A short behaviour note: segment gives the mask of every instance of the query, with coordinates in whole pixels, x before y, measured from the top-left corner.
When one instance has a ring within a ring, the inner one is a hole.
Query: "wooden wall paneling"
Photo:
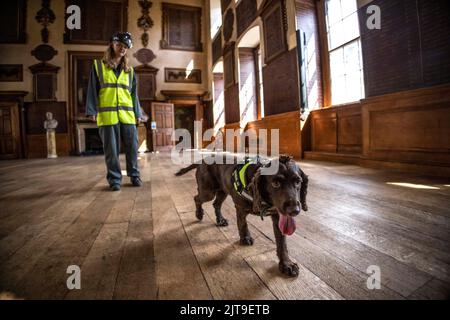
[[[300,91],[298,77],[298,61],[296,48],[285,52],[263,68],[264,94],[264,103],[265,115],[272,115],[292,111],[300,110]]]
[[[47,145],[46,134],[28,134],[27,137],[28,151],[27,158],[47,158]],[[56,150],[58,156],[68,156],[70,153],[70,141],[68,133],[56,133]]]
[[[318,152],[344,153],[355,154],[362,154],[362,124],[361,103],[352,103],[354,104],[342,105],[337,107],[315,110],[310,114],[311,122],[311,130],[312,150]]]
[[[1,126],[2,131],[0,134],[0,140],[5,140],[3,147],[9,151],[5,154],[6,158],[22,158],[26,157],[27,150],[27,146],[25,129],[26,125],[25,122],[24,101],[24,97],[29,93],[26,91],[0,91],[0,106],[2,109],[2,113],[1,117],[3,122]],[[9,154],[12,148],[14,152]],[[13,143],[13,146],[9,145]]]
[[[239,86],[240,85],[237,84],[225,89],[224,95],[225,113],[225,122],[226,124],[235,123],[240,121],[239,98]]]
[[[270,5],[264,9],[261,14],[263,22],[263,29],[265,48],[265,63],[268,63],[287,50],[287,43],[286,36],[287,26],[286,15],[285,0],[275,1]]]
[[[223,69],[224,67],[224,83],[225,89],[235,84],[235,62],[234,49],[232,49],[225,53],[224,54]]]
[[[312,119],[311,117],[312,122],[311,126],[312,130],[312,150],[315,151],[337,153],[337,113],[334,107],[329,109],[322,109],[320,112],[314,111],[311,113]]]
[[[443,85],[430,88],[425,88],[362,100],[363,124],[363,154],[366,159],[400,162],[411,162],[417,164],[424,164],[450,166],[450,85]]]
[[[213,40],[212,41],[212,64],[214,65],[222,56],[222,27],[220,27]]]
[[[247,0],[245,1],[241,1],[237,4],[236,9],[237,38],[249,27],[256,17],[257,11],[257,4],[256,0]]]
[[[15,159],[21,157],[21,144],[19,123],[19,109],[16,102],[0,102],[0,159]]]
[[[366,97],[370,97],[402,91],[443,84],[450,82],[450,43],[447,38],[450,31],[450,19],[447,18],[450,11],[450,2],[445,0],[429,1],[388,0],[376,0],[367,5],[378,5],[382,13],[382,28],[378,30],[370,30],[365,27],[366,11],[367,6],[360,8],[359,12],[362,47],[365,81]]]
[[[228,9],[226,13],[225,13],[223,25],[223,36],[226,44],[231,38],[234,30],[234,25],[235,21],[234,12],[232,8]]]
[[[139,99],[142,101],[154,100],[156,96],[156,90],[157,92],[156,83],[156,76],[158,69],[148,65],[141,65],[134,68],[137,77],[138,93]]]
[[[450,83],[450,43],[449,39],[450,29],[450,21],[449,17],[450,7],[450,2],[446,0],[428,1],[422,0],[417,2],[418,8],[420,34],[423,69],[423,81],[426,86],[438,85],[445,83]]]
[[[393,92],[415,88],[419,87],[421,82],[421,73],[420,40],[418,36],[419,32],[415,2],[402,0],[376,0],[369,5],[375,4],[379,6],[383,15],[382,29],[369,30],[365,25],[366,19],[366,11],[362,7],[359,12],[361,36],[365,81],[366,97],[375,96]]]
[[[288,154],[293,156],[297,159],[301,159],[302,149],[302,145],[301,141],[302,133],[300,129],[300,111],[293,111],[265,117],[263,119],[250,122],[246,125],[245,130],[251,129],[256,130],[259,139],[259,131],[260,129],[264,129],[268,130],[267,139],[267,152],[270,153],[271,147],[271,129],[279,129],[279,154]]]
[[[344,107],[338,107],[337,110],[337,153],[345,153],[362,154],[362,124],[361,103],[354,103],[356,104],[351,104]]]
[[[44,128],[44,122],[46,119],[46,112],[50,112],[54,115],[52,117],[58,121],[58,125],[56,129],[56,133],[68,133],[67,117],[66,110],[66,102],[62,101],[62,102],[51,101],[53,102],[41,102],[25,103],[26,123],[26,134],[44,134],[47,132]]]
[[[223,136],[223,146],[224,150],[231,152],[237,152],[239,147],[241,147],[237,144],[239,143],[239,138],[236,136],[242,132],[243,128],[240,127],[240,122],[238,121],[236,122],[228,123],[227,122],[223,128],[222,132]],[[231,150],[227,149],[227,143],[226,130],[232,130],[233,133],[236,133],[233,138],[233,150]]]

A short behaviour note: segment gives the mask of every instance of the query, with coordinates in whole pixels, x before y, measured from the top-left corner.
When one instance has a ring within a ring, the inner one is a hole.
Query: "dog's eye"
[[[282,185],[281,184],[280,182],[275,180],[275,181],[272,182],[272,187],[274,188],[278,188]]]
[[[296,179],[294,182],[296,186],[297,184],[297,186],[301,184],[302,180],[301,179]]]

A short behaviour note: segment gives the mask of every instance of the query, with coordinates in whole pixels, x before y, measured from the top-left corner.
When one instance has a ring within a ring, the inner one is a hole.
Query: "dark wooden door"
[[[19,158],[20,146],[20,138],[19,123],[19,119],[17,111],[17,105],[14,103],[0,103],[0,159],[12,159]]]
[[[156,128],[152,128],[153,151],[157,151],[171,149],[174,144],[171,139],[174,129],[174,105],[170,103],[153,102],[151,106],[152,114],[151,120],[156,123]]]

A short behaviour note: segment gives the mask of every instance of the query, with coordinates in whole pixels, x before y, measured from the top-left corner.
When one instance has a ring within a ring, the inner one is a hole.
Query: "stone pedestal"
[[[55,129],[47,129],[46,137],[47,139],[47,158],[51,159],[56,158],[57,158],[56,147],[56,138]]]

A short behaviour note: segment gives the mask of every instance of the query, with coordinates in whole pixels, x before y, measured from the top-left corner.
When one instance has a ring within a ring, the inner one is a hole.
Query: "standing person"
[[[87,94],[86,116],[96,122],[99,128],[99,133],[102,140],[107,170],[107,180],[112,191],[120,191],[122,179],[119,157],[121,137],[125,148],[126,160],[126,170],[132,184],[138,187],[142,185],[137,159],[138,141],[136,123],[141,121],[141,114],[139,101],[137,95],[135,73],[129,62],[126,51],[132,47],[131,33],[125,32],[120,32],[113,35],[102,60],[94,60],[90,76]]]

